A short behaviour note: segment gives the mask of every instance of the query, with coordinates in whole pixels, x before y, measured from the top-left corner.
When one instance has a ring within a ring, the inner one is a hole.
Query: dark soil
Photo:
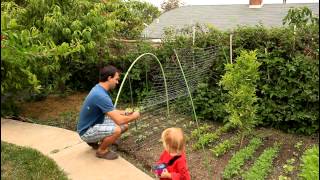
[[[202,150],[193,150],[192,145],[197,141],[190,138],[192,130],[196,129],[196,124],[189,118],[171,124],[164,121],[156,121],[157,117],[144,120],[138,123],[139,129],[135,129],[134,123],[130,124],[131,129],[122,138],[122,142],[118,150],[134,164],[139,164],[138,167],[150,174],[151,166],[158,160],[160,153],[164,150],[160,141],[159,142],[161,132],[165,127],[172,126],[182,127],[187,137],[187,145],[186,149],[188,166],[191,174],[191,179],[196,180],[203,180],[222,179],[221,177],[223,170],[234,153],[239,150],[240,144],[228,151],[219,158],[215,158],[209,148]],[[319,144],[319,135],[307,136],[288,134],[275,129],[257,128],[254,134],[263,138],[263,145],[254,153],[254,158],[246,162],[242,169],[245,170],[250,168],[256,158],[262,153],[265,148],[270,147],[276,142],[281,143],[280,150],[278,156],[274,159],[273,164],[267,179],[278,179],[280,175],[289,177],[292,179],[297,179],[300,168],[300,158],[305,150],[314,144]],[[25,103],[21,105],[22,111],[21,116],[28,118],[38,119],[42,121],[57,119],[62,112],[71,112],[78,113],[85,97],[88,93],[75,93],[70,96],[64,97],[50,96],[42,101]],[[295,159],[294,170],[289,173],[285,173],[283,167],[287,160],[293,158]],[[209,146],[213,147],[218,143],[235,135],[237,132],[229,132],[221,135],[218,141]],[[213,132],[223,125],[209,121],[207,122],[201,122],[201,124],[205,123],[212,126]],[[246,137],[243,142],[242,147],[244,147],[252,137]],[[300,143],[303,143],[299,148],[295,145]],[[233,179],[240,179],[240,177],[236,177]]]

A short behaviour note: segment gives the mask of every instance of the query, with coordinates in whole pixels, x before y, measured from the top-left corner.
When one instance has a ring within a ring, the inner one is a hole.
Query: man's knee
[[[114,133],[114,135],[120,135],[121,134],[121,130],[120,126],[116,125],[118,126],[115,126]]]
[[[121,134],[127,131],[128,129],[128,124],[122,124],[121,126],[120,124]]]

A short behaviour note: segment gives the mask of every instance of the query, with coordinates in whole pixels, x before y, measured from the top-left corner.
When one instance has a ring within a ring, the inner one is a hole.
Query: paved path
[[[14,120],[4,119],[1,118],[1,140],[7,142],[36,149],[55,160],[60,167],[66,172],[69,178],[76,180],[123,180],[127,179],[138,180],[152,180],[152,178],[131,164],[121,157],[116,160],[108,160],[100,159],[95,157],[95,151],[84,142],[80,138],[76,132],[59,128],[48,126],[23,122]]]

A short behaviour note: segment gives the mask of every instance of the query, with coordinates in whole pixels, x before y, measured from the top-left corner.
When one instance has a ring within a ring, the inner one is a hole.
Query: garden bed
[[[192,147],[198,140],[191,137],[191,132],[196,129],[196,124],[191,119],[185,118],[169,125],[165,120],[156,124],[159,128],[150,135],[146,135],[137,142],[137,137],[142,134],[153,128],[153,123],[149,123],[145,120],[136,124],[142,129],[136,130],[133,122],[130,126],[132,128],[122,138],[122,142],[118,149],[122,154],[129,158],[130,162],[134,164],[139,164],[139,167],[144,169],[144,171],[150,173],[150,168],[158,159],[160,154],[163,149],[161,142],[159,142],[161,130],[168,126],[178,126],[183,128],[187,137],[187,161],[192,179],[199,180],[210,179],[221,179],[222,173],[225,167],[231,158],[240,148],[238,144],[219,157],[215,157],[209,149],[219,143],[236,135],[236,132],[225,132],[220,135],[218,140],[210,144],[208,148],[196,150]],[[259,128],[254,131],[253,135],[246,137],[243,142],[242,148],[245,147],[253,136],[262,138],[262,145],[254,153],[252,159],[246,161],[241,170],[246,170],[250,168],[255,161],[267,147],[271,147],[276,142],[280,143],[280,147],[279,152],[272,162],[272,168],[268,174],[267,179],[279,179],[279,176],[285,176],[295,180],[300,170],[300,159],[305,149],[319,143],[319,138],[318,134],[311,136],[307,136],[288,134],[273,129]],[[42,101],[35,102],[31,102],[21,105],[21,116],[38,123],[52,125],[73,130],[75,130],[76,120],[77,116],[86,93],[77,93],[63,98],[55,97],[49,97]],[[206,122],[201,122],[201,127],[204,123],[211,127],[210,132],[214,132],[223,125],[208,121]],[[288,160],[294,158],[293,166],[293,170],[288,172],[283,167]],[[240,179],[241,176],[237,176],[233,179]],[[149,121],[156,121],[156,117]],[[148,127],[142,128],[146,123]],[[210,165],[206,168],[206,163]]]

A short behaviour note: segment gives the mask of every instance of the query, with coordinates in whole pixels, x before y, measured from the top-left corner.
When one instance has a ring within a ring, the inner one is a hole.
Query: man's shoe
[[[120,139],[117,139],[116,141],[112,143],[112,145],[119,146],[120,142],[121,143]]]
[[[104,154],[98,154],[100,153],[96,152],[96,157],[105,159],[109,160],[113,160],[118,158],[118,154],[110,150],[108,152]]]
[[[98,150],[99,146],[98,142],[94,143],[87,143],[88,145],[92,147],[92,148],[96,150],[97,148]]]

